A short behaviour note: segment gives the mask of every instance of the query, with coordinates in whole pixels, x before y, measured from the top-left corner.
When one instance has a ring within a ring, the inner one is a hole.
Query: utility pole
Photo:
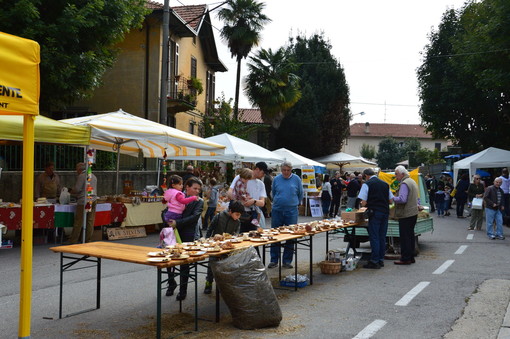
[[[169,23],[170,11],[169,0],[164,0],[163,17],[163,31],[162,58],[161,77],[160,94],[160,123],[167,126],[167,103],[168,83],[168,79],[169,43]]]

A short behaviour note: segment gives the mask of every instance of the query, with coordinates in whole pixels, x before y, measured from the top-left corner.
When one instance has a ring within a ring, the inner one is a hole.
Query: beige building
[[[168,70],[167,117],[168,125],[193,134],[198,135],[198,127],[206,110],[212,106],[215,96],[215,73],[228,71],[223,63],[219,60],[207,5],[171,7],[169,31],[170,32]],[[102,86],[96,89],[90,99],[77,103],[62,114],[61,118],[79,116],[92,113],[97,114],[115,111],[121,108],[128,113],[154,121],[160,122],[160,94],[163,36],[163,4],[148,1],[147,5],[152,11],[146,18],[141,28],[133,30],[127,34],[125,40],[117,45],[120,51],[118,59],[112,68],[105,73]]]
[[[431,135],[426,133],[422,126],[414,124],[399,124],[377,123],[355,123],[350,126],[350,135],[343,146],[341,151],[350,155],[360,156],[360,151],[363,144],[374,146],[377,153],[379,143],[386,137],[390,136],[402,143],[408,138],[417,138],[420,142],[422,148],[432,150],[437,149],[440,151],[445,148],[450,144],[447,139],[433,139]]]

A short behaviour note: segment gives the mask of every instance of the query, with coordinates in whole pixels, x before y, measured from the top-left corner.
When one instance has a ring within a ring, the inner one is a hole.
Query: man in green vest
[[[399,265],[409,265],[415,263],[414,255],[415,249],[414,229],[416,224],[418,212],[418,187],[415,181],[409,177],[409,173],[404,166],[397,166],[395,169],[395,174],[396,180],[400,182],[400,186],[398,192],[398,196],[395,196],[393,200],[395,204],[395,216],[398,220],[399,224],[399,228],[401,251],[401,257],[399,261],[395,261],[394,264]]]

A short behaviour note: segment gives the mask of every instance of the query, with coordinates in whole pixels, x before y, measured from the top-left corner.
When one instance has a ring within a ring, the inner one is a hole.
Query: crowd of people
[[[428,190],[431,203],[431,213],[437,212],[437,217],[443,217],[451,215],[449,211],[452,207],[452,201],[455,201],[457,218],[461,218],[471,217],[469,223],[468,230],[482,230],[483,221],[485,216],[486,228],[487,236],[491,239],[505,239],[502,227],[504,220],[510,218],[510,183],[509,172],[507,168],[503,168],[500,175],[493,179],[489,178],[485,181],[483,181],[480,174],[476,173],[470,182],[468,173],[463,173],[455,185],[450,175],[444,175],[438,181],[433,175],[426,175],[426,185]],[[468,210],[466,215],[466,206]]]
[[[253,169],[245,168],[240,169],[230,185],[220,184],[214,175],[204,176],[189,165],[184,176],[172,175],[167,178],[168,189],[163,193],[167,207],[162,213],[163,225],[162,238],[177,240],[172,234],[174,229],[178,230],[179,241],[190,242],[204,236],[209,237],[222,233],[238,234],[266,227],[265,218],[271,216],[271,228],[298,223],[298,207],[303,201],[303,187],[300,177],[292,173],[292,164],[288,162],[281,164],[281,173],[273,178],[266,162],[257,162]],[[414,232],[418,214],[421,209],[418,186],[404,166],[396,166],[395,177],[399,184],[397,192],[392,194],[389,185],[378,178],[375,172],[369,168],[360,173],[345,173],[343,178],[337,170],[331,180],[329,175],[317,175],[316,182],[320,192],[324,217],[334,217],[340,214],[343,201],[348,210],[366,206],[368,217],[368,231],[372,254],[363,268],[378,269],[384,267],[390,204],[395,203],[395,216],[399,224],[401,258],[393,263],[397,265],[410,265],[415,263]],[[504,168],[492,185],[487,185],[478,174],[474,175],[471,183],[467,174],[462,174],[457,183],[453,184],[451,177],[446,175],[437,180],[431,175],[426,176],[426,184],[430,200],[430,211],[440,218],[449,217],[453,199],[456,206],[456,216],[463,219],[466,206],[470,207],[470,217],[469,230],[481,230],[485,213],[487,236],[491,239],[505,239],[502,228],[504,217],[510,217],[510,181],[508,169]],[[85,242],[91,241],[94,221],[97,179],[92,173],[90,181],[93,199],[85,220],[83,215],[86,196],[92,194],[85,191],[86,167],[84,163],[77,163],[76,168],[77,177],[75,185],[70,192],[78,199],[74,225],[68,244],[78,243],[84,220],[86,224]],[[54,164],[50,162],[45,165],[45,171],[36,179],[35,196],[56,197],[61,188],[59,176],[54,171]],[[279,267],[292,268],[294,241],[288,241],[284,244],[271,244],[269,268]],[[173,270],[168,270],[169,277],[166,295],[171,296],[179,285],[176,301],[186,299],[189,274],[189,265],[180,265],[180,285],[175,282]],[[211,293],[213,280],[212,272],[208,269],[204,293]],[[204,213],[205,198],[207,202],[207,208]]]

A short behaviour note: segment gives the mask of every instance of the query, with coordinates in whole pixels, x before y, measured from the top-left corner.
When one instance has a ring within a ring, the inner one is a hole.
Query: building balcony
[[[190,79],[188,79],[182,76],[176,76],[175,81],[170,83],[169,90],[167,98],[167,112],[173,114],[190,110],[195,108],[197,104],[197,89],[194,88]]]

